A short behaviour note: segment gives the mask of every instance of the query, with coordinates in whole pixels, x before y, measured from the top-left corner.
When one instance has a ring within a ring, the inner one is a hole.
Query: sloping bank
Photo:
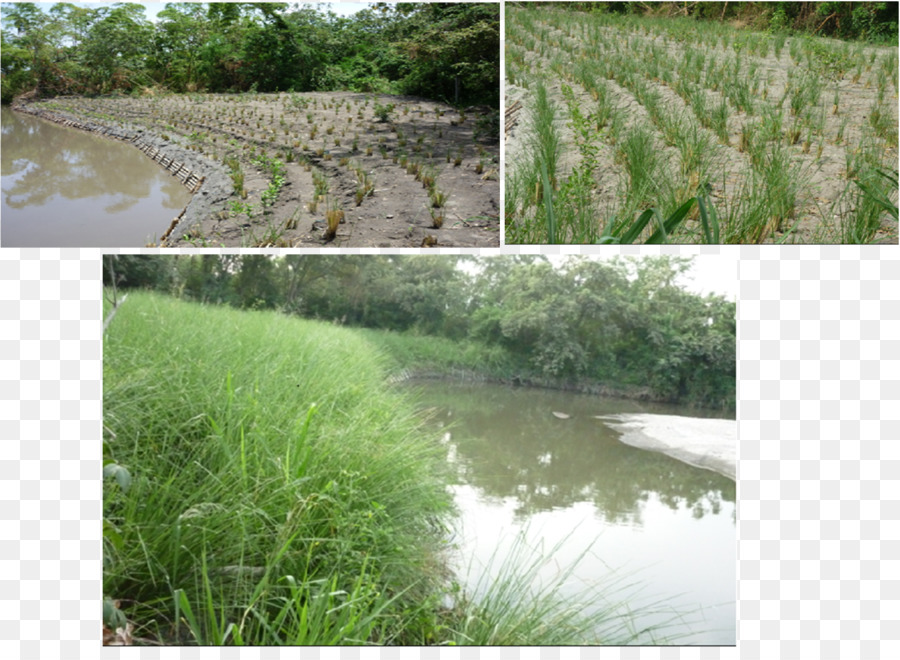
[[[626,631],[597,639],[598,618],[624,620],[609,610],[586,617],[582,598],[526,597],[533,577],[510,570],[508,580],[492,585],[488,597],[475,604],[457,592],[451,608],[443,603],[450,582],[443,556],[452,502],[447,490],[445,451],[424,425],[408,392],[385,386],[387,359],[361,331],[278,314],[188,303],[161,295],[132,290],[104,335],[104,489],[103,596],[124,604],[121,612],[150,643],[280,645],[311,644],[520,644],[628,643],[635,637]],[[110,609],[109,629],[125,626]]]
[[[388,354],[393,362],[390,379],[394,383],[419,379],[446,379],[459,381],[492,383],[511,386],[536,387],[613,398],[656,403],[672,403],[667,397],[659,395],[648,386],[593,380],[544,376],[537,373],[528,364],[529,356],[516,356],[498,346],[490,346],[473,341],[456,341],[444,337],[422,336],[384,330],[361,329],[360,331]]]
[[[737,422],[733,420],[712,419],[650,414],[618,414],[598,417],[611,427],[623,433],[620,439],[625,444],[646,450],[660,452],[685,463],[714,471],[733,480],[736,479]]]
[[[232,180],[224,167],[143,129],[120,123],[113,124],[77,116],[70,113],[45,107],[38,102],[18,100],[11,105],[13,110],[35,116],[58,124],[132,144],[150,158],[179,179],[192,194],[192,199],[179,215],[174,218],[168,227],[159,227],[159,245],[173,244],[190,230],[193,225],[225,208],[225,203],[232,191]]]

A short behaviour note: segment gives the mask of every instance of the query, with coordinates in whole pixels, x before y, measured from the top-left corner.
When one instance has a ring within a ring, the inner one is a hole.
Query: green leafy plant
[[[394,110],[394,103],[382,104],[376,101],[374,108],[374,113],[378,120],[383,123],[391,121],[391,116]]]
[[[878,206],[886,211],[896,220],[900,219],[897,203],[890,200],[888,195],[891,190],[896,191],[898,188],[898,173],[896,170],[892,172],[884,169],[877,169],[876,172],[888,185],[880,189],[877,186],[875,181],[871,180],[864,182],[856,179],[855,184]]]
[[[610,229],[596,242],[603,244],[615,243],[620,244],[630,244],[636,242],[650,222],[654,221],[656,229],[644,243],[651,244],[668,243],[668,238],[686,218],[697,201],[697,198],[692,198],[686,202],[667,219],[663,219],[657,209],[649,209],[643,212],[630,226],[625,228],[624,232],[609,233]]]

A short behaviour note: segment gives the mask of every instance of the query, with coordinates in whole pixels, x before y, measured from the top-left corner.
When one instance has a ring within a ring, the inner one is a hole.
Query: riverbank
[[[527,358],[519,358],[498,346],[488,346],[472,340],[455,341],[444,337],[424,336],[382,330],[362,329],[366,336],[387,353],[393,364],[390,368],[392,382],[422,379],[446,379],[467,382],[485,382],[517,387],[532,387],[649,403],[674,403],[686,405],[655,393],[649,386],[584,379],[550,378],[534,374],[527,363]],[[721,414],[734,414],[729,410],[721,410]],[[711,411],[714,409],[698,408],[698,411]]]
[[[737,443],[737,422],[732,420],[705,419],[667,415],[637,414],[620,414],[597,417],[622,434],[620,439],[623,443],[639,448],[662,453],[690,465],[711,470],[736,481]]]
[[[424,246],[499,247],[499,146],[485,127],[492,114],[485,107],[456,110],[446,105],[414,97],[338,92],[301,94],[164,94],[141,97],[62,97],[37,101],[18,100],[13,108],[110,137],[130,141],[136,139],[205,180],[189,206],[171,227],[160,227],[159,246],[233,247],[419,247]]]
[[[385,384],[390,366],[387,356],[360,330],[278,314],[187,302],[134,289],[109,324],[104,339],[104,414],[103,593],[109,604],[108,628],[133,626],[126,638],[154,644],[248,645],[345,644],[559,644],[635,643],[628,631],[629,613],[605,611],[604,618],[623,622],[616,637],[596,640],[597,620],[582,614],[582,604],[560,599],[552,589],[539,599],[528,598],[531,578],[511,573],[476,603],[454,583],[446,565],[448,523],[455,514],[449,494],[445,454],[436,431],[427,431],[411,396]],[[453,593],[453,607],[445,605],[448,591]]]
[[[179,179],[192,195],[191,200],[167,227],[161,225],[157,237],[157,242],[160,246],[173,245],[195,224],[224,208],[231,191],[232,184],[226,169],[204,158],[200,158],[193,152],[136,126],[128,124],[112,124],[108,122],[93,121],[77,114],[56,109],[51,109],[36,103],[17,101],[10,107],[15,111],[31,115],[47,121],[131,144]]]

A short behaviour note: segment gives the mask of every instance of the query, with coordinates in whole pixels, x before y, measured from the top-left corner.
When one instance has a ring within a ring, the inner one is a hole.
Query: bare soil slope
[[[159,244],[173,246],[256,246],[413,247],[428,246],[499,247],[499,145],[488,137],[485,107],[460,113],[446,105],[417,98],[337,92],[333,93],[213,95],[204,94],[101,98],[68,97],[28,104],[29,112],[70,118],[124,140],[138,133],[141,141],[184,163],[205,180],[189,206],[171,227],[161,226],[157,235]],[[326,210],[343,210],[343,219],[333,238],[326,238]],[[430,174],[444,201],[439,207],[422,177]],[[281,163],[282,183],[274,186],[273,172],[266,164]],[[236,163],[243,182],[236,180],[226,158]]]

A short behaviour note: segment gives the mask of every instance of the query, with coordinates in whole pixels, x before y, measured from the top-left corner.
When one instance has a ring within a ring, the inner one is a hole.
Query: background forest
[[[416,362],[411,368],[438,370],[448,365],[476,371],[503,380],[597,391],[597,383],[635,396],[733,411],[736,395],[736,305],[719,295],[700,296],[681,287],[680,276],[691,269],[692,259],[668,256],[602,261],[572,256],[560,265],[540,256],[453,257],[449,256],[266,256],[210,255],[161,257],[141,255],[106,256],[105,286],[150,288],[194,301],[253,309],[277,309],[287,314],[382,331],[378,342]]]
[[[151,23],[142,4],[114,3],[95,8],[69,3],[56,3],[47,12],[34,3],[3,3],[2,8],[2,102],[9,103],[15,95],[34,90],[40,97],[65,94],[191,92],[358,91],[417,95],[457,105],[484,104],[499,108],[499,4],[377,3],[347,18],[328,11],[295,3],[169,3]]]
[[[590,11],[658,16],[686,16],[700,20],[737,21],[752,29],[806,33],[845,39],[858,39],[881,43],[896,43],[898,28],[898,2],[565,2],[565,8],[578,11]],[[512,3],[510,4],[555,5],[559,8],[560,2]]]

